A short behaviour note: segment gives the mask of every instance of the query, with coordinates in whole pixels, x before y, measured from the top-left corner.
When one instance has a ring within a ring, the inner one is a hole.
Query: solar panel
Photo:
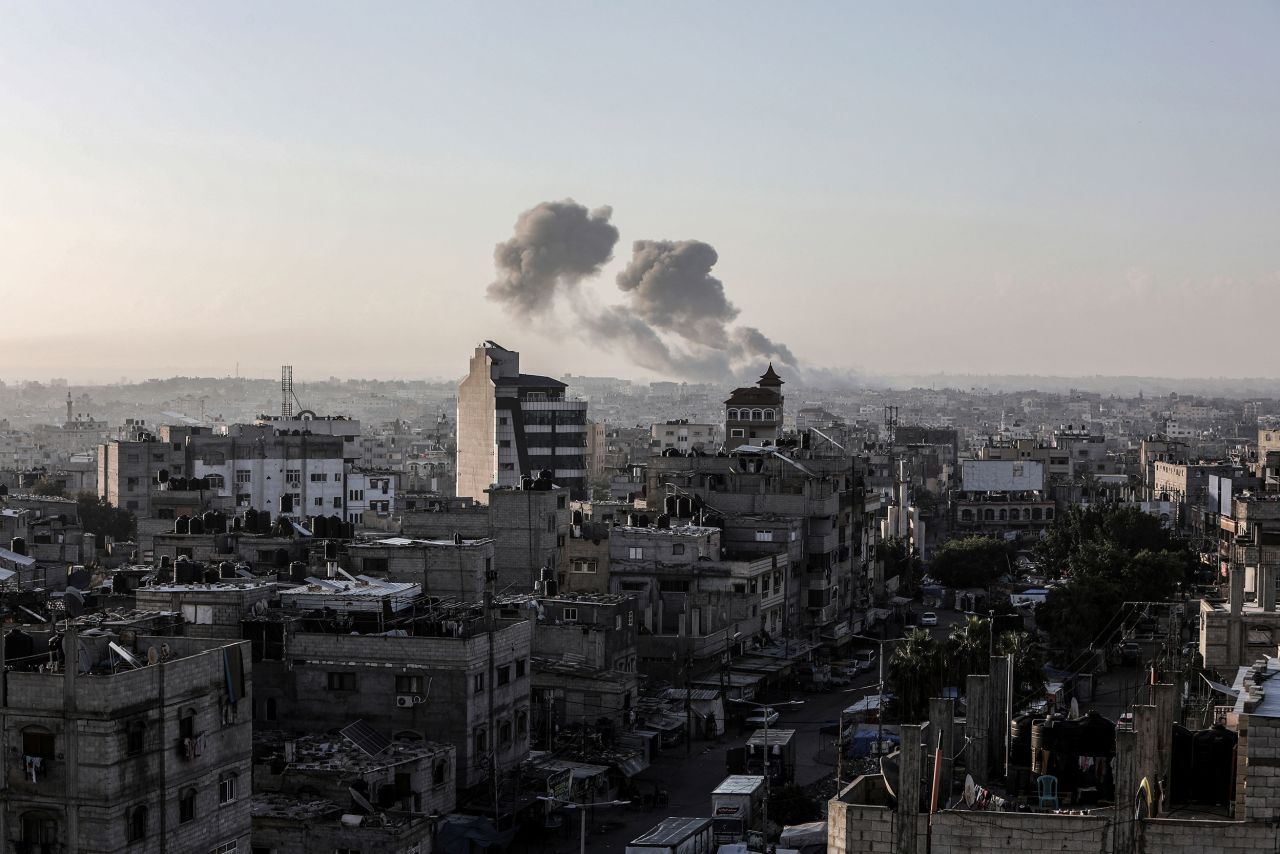
[[[363,720],[359,720],[340,730],[342,735],[371,757],[375,757],[386,750],[391,746],[390,740],[375,730]]]

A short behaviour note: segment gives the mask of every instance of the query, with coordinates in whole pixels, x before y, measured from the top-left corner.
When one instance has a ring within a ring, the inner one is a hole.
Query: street
[[[684,744],[666,751],[636,779],[646,790],[654,785],[667,790],[670,799],[667,807],[644,809],[632,806],[599,810],[597,815],[588,814],[588,852],[623,852],[627,844],[667,816],[711,816],[711,792],[727,775],[727,748],[743,746],[752,731],[740,732],[731,724],[721,742],[693,741],[691,756],[687,756]],[[837,722],[841,711],[877,688],[878,668],[859,675],[850,687],[822,693],[797,693],[794,698],[805,701],[803,706],[778,708],[781,718],[772,728],[796,730],[796,783],[804,787],[835,773],[836,755],[832,737],[818,732],[824,725]],[[564,836],[547,844],[545,854],[577,852],[577,817],[572,815]],[[935,638],[944,639],[965,615],[951,610],[936,610],[940,624],[928,629]],[[900,625],[884,627],[887,634],[899,638],[904,631]],[[891,656],[893,643],[884,644],[885,654]],[[608,825],[605,833],[596,830],[602,823]],[[854,644],[870,645],[870,641],[858,641]]]

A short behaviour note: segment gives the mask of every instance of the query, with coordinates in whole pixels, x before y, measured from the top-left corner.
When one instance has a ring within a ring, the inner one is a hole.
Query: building
[[[361,597],[348,608],[349,590],[312,586],[306,610],[284,610],[250,619],[244,624],[261,678],[256,717],[262,724],[296,733],[324,732],[361,720],[389,737],[416,737],[457,746],[456,778],[459,790],[479,785],[513,769],[526,755],[529,747],[531,620],[518,620],[489,629],[483,606],[406,600],[391,592],[379,597]],[[328,611],[314,611],[321,598],[326,600]]]
[[[131,629],[117,633],[96,629],[76,632],[74,628],[61,637],[61,648],[79,649],[78,666],[67,667],[56,654],[54,672],[36,670],[36,665],[49,659],[49,633],[41,628],[16,632],[32,652],[4,675],[6,697],[0,708],[0,725],[9,746],[6,792],[1,804],[5,840],[18,852],[85,852],[160,851],[197,853],[247,851],[250,837],[252,692],[248,646],[242,642],[149,635]],[[129,654],[128,659],[107,645],[111,641]]]
[[[467,376],[460,382],[458,394],[458,457],[456,494],[485,502],[490,487],[516,487],[526,478],[537,478],[542,471],[551,472],[551,479],[579,499],[587,496],[586,431],[586,401],[565,399],[565,384],[550,377],[520,373],[519,353],[501,347],[492,341],[486,341],[475,349]]]
[[[650,430],[650,453],[656,455],[672,449],[682,452],[693,450],[703,451],[714,446],[715,436],[715,425],[691,423],[686,419],[678,419],[652,424]]]
[[[774,370],[771,362],[766,371],[760,378],[756,386],[736,388],[725,402],[725,447],[730,450],[744,444],[759,445],[775,445],[782,430],[784,397],[780,389],[784,383]]]
[[[348,546],[347,555],[354,569],[366,575],[384,577],[394,581],[416,582],[425,595],[478,603],[495,578],[494,571],[495,541],[490,538],[466,539],[459,535],[453,538],[430,540],[395,537],[361,542]]]

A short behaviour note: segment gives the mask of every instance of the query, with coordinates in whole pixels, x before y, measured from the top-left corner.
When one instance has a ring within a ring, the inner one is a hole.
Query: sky
[[[290,362],[297,377],[458,377],[483,338],[520,350],[525,371],[645,377],[622,352],[510,313],[487,298],[496,244],[511,237],[518,214],[542,202],[571,198],[590,208],[609,205],[621,240],[600,276],[581,285],[581,298],[606,305],[620,300],[615,280],[636,240],[705,240],[719,253],[714,272],[745,323],[788,345],[802,365],[864,375],[941,372],[1274,377],[1269,334],[1280,307],[1280,3],[982,3],[520,2],[516,3],[133,2],[8,4],[0,46],[0,379],[64,377],[82,383],[186,374],[270,376]]]

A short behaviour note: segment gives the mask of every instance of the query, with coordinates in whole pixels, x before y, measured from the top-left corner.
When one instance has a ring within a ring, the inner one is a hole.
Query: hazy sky
[[[489,337],[523,352],[528,371],[637,374],[579,339],[540,335],[486,301],[495,243],[510,237],[517,214],[539,202],[570,197],[588,206],[611,205],[621,238],[615,259],[591,289],[604,302],[619,299],[614,279],[635,239],[703,239],[720,252],[716,270],[745,322],[788,344],[804,363],[876,372],[1131,373],[1170,375],[1277,375],[1271,343],[1280,300],[1280,3],[976,3],[236,3],[15,3],[4,6],[0,48],[0,378],[67,376],[72,382],[188,373],[270,375],[290,361],[297,376],[459,376],[476,341]]]

